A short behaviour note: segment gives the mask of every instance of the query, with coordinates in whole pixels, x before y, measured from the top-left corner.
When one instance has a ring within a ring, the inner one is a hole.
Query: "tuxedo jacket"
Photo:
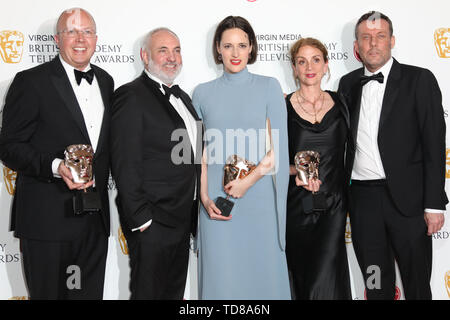
[[[114,94],[111,131],[111,150],[112,172],[118,191],[117,203],[121,224],[126,236],[133,229],[140,227],[151,219],[155,222],[169,227],[190,230],[195,235],[197,223],[199,191],[200,187],[200,164],[194,160],[191,144],[183,120],[168,100],[159,89],[159,84],[151,79],[143,72],[139,77],[117,89]],[[201,123],[188,95],[182,92],[180,97],[195,120]],[[197,126],[197,146],[201,146],[202,129]],[[185,161],[178,163],[172,159],[181,156]],[[197,183],[197,190],[196,200],[194,203],[194,191]],[[197,152],[197,157],[201,157],[201,150]],[[183,141],[185,148],[181,147]]]
[[[0,158],[6,166],[17,172],[16,189],[12,207],[11,228],[19,238],[59,241],[73,240],[80,236],[86,228],[87,220],[85,216],[74,216],[72,200],[75,191],[71,191],[62,179],[54,177],[52,171],[52,161],[56,158],[64,159],[64,151],[67,146],[74,144],[91,144],[82,113],[66,72],[58,56],[51,61],[19,73],[15,77],[6,96],[3,114],[3,124],[0,136]],[[93,160],[93,170],[97,192],[100,194],[102,207],[100,212],[104,225],[104,234],[109,235],[110,229],[108,191],[107,187],[109,176],[109,146],[110,102],[114,89],[113,80],[109,74],[95,65],[91,65],[99,85],[104,106],[103,119],[97,147]]]
[[[377,141],[389,191],[395,204],[402,214],[406,216],[413,216],[422,215],[425,208],[445,210],[445,206],[448,202],[445,190],[445,146],[446,130],[440,89],[434,75],[428,70],[414,66],[400,64],[394,59],[389,76],[385,75],[386,87],[380,117]],[[364,68],[360,68],[342,77],[338,91],[343,94],[349,107],[351,131],[346,157],[346,174],[348,181],[350,181],[355,155],[361,101],[362,87],[360,83],[360,78],[364,73]]]

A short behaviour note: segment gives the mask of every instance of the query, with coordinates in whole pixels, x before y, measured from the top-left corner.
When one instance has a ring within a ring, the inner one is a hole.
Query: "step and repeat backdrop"
[[[114,77],[116,87],[132,80],[143,71],[139,50],[142,38],[151,29],[162,26],[168,27],[176,32],[181,40],[184,69],[177,80],[186,91],[191,94],[197,84],[213,79],[221,75],[223,69],[215,65],[212,55],[212,40],[216,25],[227,15],[241,15],[249,20],[257,35],[259,53],[257,63],[248,67],[251,72],[272,76],[278,79],[285,93],[290,93],[296,89],[289,60],[289,48],[299,38],[311,36],[320,39],[329,50],[331,78],[323,82],[323,89],[336,90],[341,76],[361,66],[354,54],[353,47],[355,23],[362,14],[371,10],[378,10],[389,16],[393,21],[396,44],[392,54],[399,62],[421,66],[430,69],[438,80],[443,96],[443,104],[447,125],[450,102],[450,2],[443,0],[422,1],[418,0],[335,1],[331,0],[313,1],[283,0],[235,0],[221,1],[203,0],[129,1],[105,0],[92,1],[52,0],[31,1],[31,0],[3,2],[0,12],[0,97],[2,109],[5,95],[12,80],[16,73],[53,59],[59,52],[53,37],[57,18],[64,9],[78,6],[87,9],[96,20],[98,35],[96,51],[91,62],[103,67]],[[28,299],[23,276],[19,242],[9,230],[12,199],[14,194],[16,173],[0,164],[0,299]],[[116,194],[115,183],[110,179],[110,200],[112,220],[112,233],[110,238],[104,295],[104,299],[129,299],[128,281],[129,277],[128,254],[126,241],[121,230],[114,201]],[[434,299],[450,299],[450,216],[447,220],[442,230],[433,236],[433,270],[431,282]],[[363,279],[353,251],[350,222],[348,220],[345,237],[349,256],[353,298],[359,300],[365,299]],[[191,250],[189,269],[185,299],[197,299],[197,260],[195,251]],[[447,132],[447,163],[446,178],[450,180],[450,140]],[[404,299],[401,281],[397,280],[397,299]]]

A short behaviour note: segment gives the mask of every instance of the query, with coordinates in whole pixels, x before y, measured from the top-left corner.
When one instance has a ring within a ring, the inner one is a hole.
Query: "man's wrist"
[[[58,170],[60,163],[64,160],[57,158],[55,158],[52,162],[52,172],[54,177],[57,178],[61,178],[60,174],[59,174]]]
[[[427,208],[423,211],[426,213],[442,213],[442,214],[446,212],[445,210],[437,209],[433,209]]]
[[[134,232],[141,229],[146,228],[150,226],[152,222],[152,219],[150,220],[146,223],[137,228],[132,229],[132,232]]]

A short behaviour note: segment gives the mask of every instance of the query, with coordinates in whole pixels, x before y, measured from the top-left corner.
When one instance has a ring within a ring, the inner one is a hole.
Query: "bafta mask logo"
[[[346,224],[345,231],[345,243],[348,244],[352,243],[351,225],[350,224],[349,215],[347,214]]]
[[[440,28],[436,30],[434,34],[435,46],[439,57],[444,58],[450,58],[450,28]]]
[[[450,299],[450,271],[447,271],[445,274],[445,284],[447,292],[447,293]]]
[[[118,232],[118,238],[122,253],[125,255],[128,255],[128,249],[126,239],[121,228],[122,227],[119,227]]]
[[[450,149],[446,149],[446,163],[447,167],[450,166]],[[447,179],[450,179],[450,170],[448,169],[446,169],[446,173],[445,174]]]
[[[7,190],[10,195],[14,195],[15,191],[15,183],[17,175],[17,173],[7,167],[3,167],[3,172],[5,185]]]
[[[3,30],[5,31],[0,31],[0,53],[2,58],[5,63],[12,64],[19,63],[22,59],[24,40],[24,36],[21,32],[17,31]]]
[[[25,296],[14,296],[8,299],[9,300],[29,300],[29,297]]]

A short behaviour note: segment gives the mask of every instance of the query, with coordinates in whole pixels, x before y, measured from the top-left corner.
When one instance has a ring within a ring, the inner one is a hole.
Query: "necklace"
[[[324,101],[323,91],[322,90],[318,98],[315,102],[311,102],[301,95],[300,90],[299,90],[297,91],[296,92],[296,99],[301,109],[307,114],[314,117],[315,122],[313,124],[318,123],[317,118],[317,114],[319,114],[322,109]],[[303,106],[298,96],[299,96],[305,101],[309,103],[313,106],[314,112],[315,113],[311,113],[306,110]],[[315,104],[320,100],[321,100],[321,103],[320,108],[319,108],[316,110]]]

